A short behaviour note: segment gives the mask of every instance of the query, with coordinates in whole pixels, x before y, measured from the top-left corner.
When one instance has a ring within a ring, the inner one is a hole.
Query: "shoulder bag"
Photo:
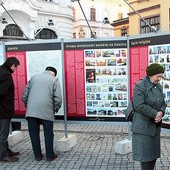
[[[133,116],[135,111],[133,107],[133,101],[134,100],[130,101],[128,105],[126,110],[124,112],[126,120],[132,122],[133,120]]]

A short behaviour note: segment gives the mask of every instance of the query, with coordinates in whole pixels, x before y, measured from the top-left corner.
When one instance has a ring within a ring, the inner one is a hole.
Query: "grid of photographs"
[[[164,77],[161,82],[160,82],[163,88],[164,95],[165,97],[165,101],[167,105],[165,116],[163,117],[163,121],[166,122],[170,123],[170,46],[169,44],[167,45],[160,45],[150,46],[149,49],[149,64],[154,63],[158,63],[162,65],[165,69]]]
[[[127,91],[128,82],[127,77],[127,49],[97,49],[93,50],[84,50],[85,62],[85,74],[86,84],[85,88],[86,96],[86,116],[91,116],[112,117],[116,116],[123,117],[124,115],[123,111],[126,109],[127,105],[128,96]]]

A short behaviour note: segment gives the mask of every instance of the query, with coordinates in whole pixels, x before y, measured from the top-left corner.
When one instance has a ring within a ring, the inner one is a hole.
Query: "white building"
[[[128,7],[124,1],[125,0],[0,0],[0,39],[26,39],[45,39],[68,38],[90,38],[92,34],[98,37],[113,37],[113,28],[108,22],[119,19],[127,17]]]
[[[0,34],[1,40],[5,35],[5,37],[16,36],[16,38],[21,37],[25,37],[29,39],[34,39],[37,35],[37,38],[72,38],[73,32],[73,15],[72,2],[69,0],[0,0],[0,21],[1,19],[0,28]],[[17,28],[20,27],[20,29]]]
[[[113,37],[113,28],[109,23],[110,21],[110,23],[114,20],[125,18],[127,17],[128,9],[128,7],[124,0],[81,0],[78,2],[77,0],[73,0],[73,8],[74,19],[73,31],[74,29],[73,37],[76,38],[90,38],[92,33],[92,36],[96,34],[96,37]],[[88,22],[90,26],[90,29],[87,23]]]

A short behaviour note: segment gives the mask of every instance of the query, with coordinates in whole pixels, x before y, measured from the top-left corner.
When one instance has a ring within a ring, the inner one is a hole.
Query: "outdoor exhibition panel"
[[[165,116],[163,118],[163,124],[170,125],[170,33],[155,33],[153,34],[143,35],[136,37],[129,37],[129,41],[130,63],[130,75],[129,73],[130,79],[130,95],[132,99],[133,89],[137,81],[144,78],[146,75],[146,68],[149,64],[154,63],[158,63],[162,65],[165,69],[164,77],[160,82],[163,88],[164,95],[165,97],[165,101],[167,105]]]
[[[127,91],[128,81],[127,77],[128,73],[127,64],[127,38],[111,39],[107,38],[109,39],[71,40],[64,41],[64,55],[65,75],[66,97],[66,107],[68,119],[77,120],[109,121],[110,120],[121,121],[125,120],[123,111],[127,106],[128,96]]]
[[[16,71],[13,75],[14,82],[15,86],[15,107],[16,117],[24,117],[26,109],[22,101],[22,94],[28,80],[34,75],[45,72],[44,71],[47,66],[52,66],[56,68],[58,72],[57,78],[59,79],[61,85],[62,91],[63,93],[63,77],[61,47],[61,42],[54,41],[50,40],[51,41],[34,41],[12,42],[8,42],[5,44],[6,52],[6,57],[15,57],[20,61],[20,65]],[[64,103],[58,113],[59,114],[63,115],[64,111]]]
[[[62,107],[57,114],[55,114],[56,119],[63,119],[66,114],[68,120],[105,121],[125,121],[124,111],[126,108],[129,101],[132,97],[134,87],[137,81],[145,77],[146,75],[146,67],[151,63],[156,62],[162,64],[165,68],[164,79],[160,81],[164,91],[165,99],[167,106],[166,112],[162,122],[170,126],[170,32],[159,33],[155,33],[129,37],[85,39],[80,39],[45,40],[16,42],[6,42],[5,45],[6,57],[13,56],[17,57],[20,61],[21,64],[18,68],[17,72],[13,75],[16,88],[15,106],[16,112],[16,116],[20,117],[24,117],[25,112],[25,108],[21,100],[23,89],[30,77],[38,73],[42,73],[48,65],[56,67],[58,71],[57,77],[60,81],[63,94],[63,103]],[[1,51],[2,55],[0,59],[1,63],[4,61],[2,49]]]
[[[46,41],[42,40],[40,41],[8,42],[5,44],[6,52],[6,57],[14,56],[18,58],[21,64],[13,75],[15,86],[15,103],[16,117],[24,117],[26,108],[25,108],[21,99],[24,87],[31,76],[43,72],[48,65],[56,67],[58,71],[58,75],[57,76],[61,84],[63,95],[63,105],[59,112],[55,115],[56,119],[63,119],[65,112],[68,120],[119,120],[125,121],[123,110],[126,109],[128,101],[128,95],[127,91],[128,81],[127,77],[128,73],[127,64],[127,38],[123,38],[117,39],[113,38],[111,39],[95,39],[71,40],[57,41],[52,40]]]

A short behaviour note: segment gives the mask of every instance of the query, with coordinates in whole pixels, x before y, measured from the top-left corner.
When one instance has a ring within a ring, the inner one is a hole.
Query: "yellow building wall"
[[[160,15],[160,30],[157,31],[165,31],[170,30],[170,0],[128,0],[129,6],[129,26],[127,25],[125,26],[129,27],[129,35],[136,35],[140,34],[140,21],[141,17],[146,18],[158,15]],[[114,36],[121,36],[121,31],[122,25],[114,27]],[[139,11],[139,15],[135,13],[135,11]],[[158,7],[156,8],[151,8],[153,7]],[[132,8],[130,7],[131,5],[132,7]],[[147,10],[148,9],[150,10]]]
[[[164,31],[170,30],[170,23],[169,25],[170,19],[170,0],[161,0],[161,11],[160,9],[161,17],[161,30]]]
[[[163,0],[128,0],[129,4],[136,10],[144,9],[149,7],[157,5],[161,3],[160,1],[165,1]],[[133,11],[130,7],[129,10],[129,12],[132,12]]]
[[[129,16],[129,35],[136,35],[140,34],[140,21],[141,17],[145,18],[147,17],[151,17],[157,15],[161,14],[160,13],[160,9],[159,8],[153,9],[152,9],[148,11],[147,10],[142,12],[139,12],[139,15],[135,13],[134,13],[134,11],[133,9],[134,9],[138,12],[140,10],[155,6],[160,4],[160,0],[140,0],[142,1],[134,0],[129,0],[129,4],[134,8],[132,9],[132,8],[129,7],[130,14]],[[132,14],[131,13],[133,13],[135,14],[130,15]]]
[[[136,35],[140,34],[140,20],[141,18],[137,15],[133,15],[129,17],[129,27],[130,25],[129,29],[130,27],[129,31],[129,35]],[[157,15],[158,15],[160,14],[160,10],[158,9],[154,10],[141,13],[140,14],[143,18],[147,17],[151,17]]]
[[[125,24],[123,25],[114,27],[114,37],[121,37],[121,29],[123,29],[128,28],[128,30],[129,30],[128,26],[129,28],[129,24]],[[128,32],[129,35],[129,31]]]

